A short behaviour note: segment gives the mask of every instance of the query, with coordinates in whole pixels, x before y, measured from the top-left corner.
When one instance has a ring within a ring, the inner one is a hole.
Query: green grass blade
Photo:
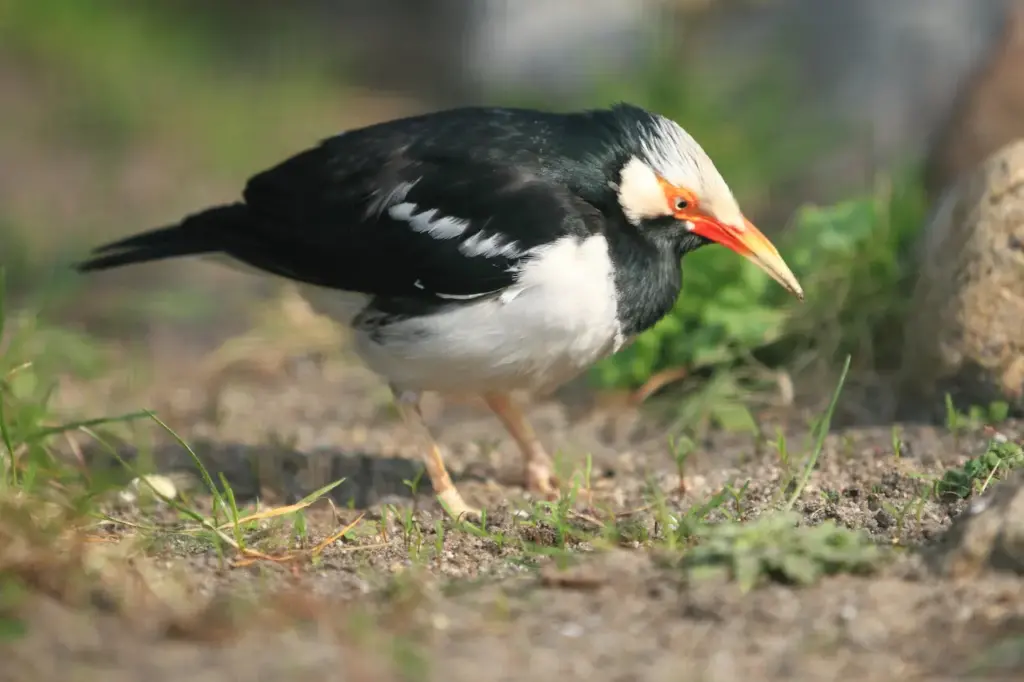
[[[0,381],[0,439],[2,439],[8,457],[10,458],[11,484],[16,486],[17,480],[17,468],[14,461],[15,447],[14,449],[13,438],[7,420],[5,409],[5,385]],[[4,479],[6,482],[7,478],[5,475]]]
[[[131,475],[139,480],[141,484],[145,485],[155,497],[159,498],[179,513],[191,519],[210,532],[214,547],[219,559],[223,562],[224,558],[224,550],[222,544],[224,537],[217,529],[215,525],[208,520],[198,511],[174,499],[166,497],[151,483],[149,479],[138,471],[121,456],[114,447],[98,434],[87,427],[82,427],[82,431],[93,438],[105,448]]]
[[[5,410],[5,399],[7,391],[7,383],[0,378],[0,437],[11,460],[10,465],[12,485],[17,483],[17,469],[13,460],[15,451],[13,443],[13,436],[9,427]],[[0,349],[3,349],[5,321],[5,271],[0,265]],[[4,480],[8,480],[5,475]]]
[[[70,422],[58,426],[43,428],[24,438],[25,443],[32,443],[52,436],[71,431],[117,423],[122,423],[148,417],[149,413],[145,410],[112,417],[96,418]]]
[[[0,339],[3,338],[6,316],[5,302],[6,294],[6,280],[4,267],[0,266]]]
[[[802,473],[800,480],[784,507],[786,511],[791,510],[806,485],[823,449],[825,439],[829,431],[831,420],[836,407],[851,364],[851,356],[847,355],[839,380],[833,394],[828,408],[823,416],[818,428],[818,432],[815,446]]]
[[[164,429],[177,443],[183,447],[190,456],[196,465],[205,484],[208,488],[216,503],[219,504],[221,509],[228,510],[229,508],[224,498],[219,491],[210,474],[198,456],[188,443],[156,415],[154,412],[147,410],[146,415]],[[216,526],[217,521],[214,517],[214,523]]]
[[[341,478],[333,482],[322,487],[306,496],[299,501],[296,505],[308,505],[321,498],[345,481],[345,478]]]
[[[223,487],[224,493],[228,503],[228,511],[231,517],[231,524],[234,537],[239,546],[244,548],[244,535],[239,521],[240,516],[233,490],[222,472],[217,473]]]

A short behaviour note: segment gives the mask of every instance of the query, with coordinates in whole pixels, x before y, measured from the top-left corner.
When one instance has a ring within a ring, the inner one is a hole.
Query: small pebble
[[[156,497],[153,493],[154,489],[157,494],[169,499],[177,498],[178,491],[173,480],[166,476],[160,475],[148,475],[134,478],[125,490],[121,491],[120,496],[123,501],[130,503],[140,499],[152,499]]]
[[[573,638],[580,638],[584,633],[583,627],[576,623],[566,623],[561,630],[561,634],[566,637]]]

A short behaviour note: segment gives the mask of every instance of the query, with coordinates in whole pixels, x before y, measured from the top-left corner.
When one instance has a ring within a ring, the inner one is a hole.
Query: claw
[[[560,493],[560,480],[553,472],[549,463],[542,461],[532,460],[527,462],[525,469],[525,482],[527,490],[540,495],[550,501],[558,500]]]

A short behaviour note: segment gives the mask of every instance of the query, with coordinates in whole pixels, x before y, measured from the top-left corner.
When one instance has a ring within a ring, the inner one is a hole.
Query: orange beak
[[[754,225],[744,218],[742,226],[733,226],[724,224],[704,215],[686,217],[694,226],[693,232],[705,238],[729,248],[757,265],[782,286],[802,301],[804,294],[798,281],[773,244]]]

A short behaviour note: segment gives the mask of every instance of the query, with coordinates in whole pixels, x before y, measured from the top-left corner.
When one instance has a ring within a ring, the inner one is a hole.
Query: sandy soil
[[[725,433],[707,437],[687,460],[685,493],[661,424],[643,413],[586,409],[563,396],[535,406],[532,419],[547,443],[561,453],[564,472],[580,471],[591,456],[589,497],[582,495],[574,523],[586,537],[611,509],[626,536],[612,549],[573,537],[562,543],[554,527],[524,523],[511,510],[530,503],[519,484],[516,453],[491,417],[470,405],[428,405],[427,415],[449,452],[449,465],[466,499],[490,509],[489,538],[460,531],[444,520],[424,481],[414,497],[406,484],[420,469],[413,450],[376,379],[346,362],[324,364],[293,362],[283,375],[198,384],[185,377],[158,386],[163,414],[214,471],[224,472],[241,501],[259,494],[284,504],[342,475],[347,480],[333,492],[336,509],[320,503],[309,512],[310,538],[319,539],[365,514],[351,537],[328,548],[319,562],[294,570],[269,562],[243,567],[227,567],[208,543],[168,535],[132,561],[149,583],[176,585],[160,607],[118,609],[96,591],[72,607],[64,596],[38,589],[18,603],[26,631],[2,646],[0,680],[379,680],[402,679],[464,681],[523,679],[757,681],[1024,679],[1024,581],[1018,574],[986,571],[965,579],[946,576],[926,559],[967,505],[930,501],[911,508],[925,476],[938,474],[984,448],[986,433],[952,435],[944,427],[902,424],[900,456],[893,454],[893,425],[838,428],[828,439],[819,465],[794,508],[809,524],[829,519],[865,531],[896,554],[876,575],[828,577],[807,588],[768,583],[746,594],[727,579],[690,580],[666,551],[646,551],[637,539],[656,531],[657,514],[643,508],[650,490],[662,490],[668,507],[681,513],[729,484],[748,489],[726,512],[750,520],[777,500],[786,473],[768,439]],[[162,471],[189,471],[189,458],[179,446],[156,436],[155,459]],[[809,445],[801,414],[784,426],[793,460],[802,461]],[[111,547],[132,546],[142,530],[111,524],[99,533]],[[86,388],[67,387],[69,404],[130,403],[139,396],[99,399]],[[281,607],[265,618],[234,604],[241,594]],[[130,504],[119,504],[110,513],[127,522],[153,518]],[[389,505],[412,512],[413,538],[408,537]],[[1024,422],[998,426],[1009,439],[1024,436]],[[155,514],[173,528],[176,516],[166,511]]]

